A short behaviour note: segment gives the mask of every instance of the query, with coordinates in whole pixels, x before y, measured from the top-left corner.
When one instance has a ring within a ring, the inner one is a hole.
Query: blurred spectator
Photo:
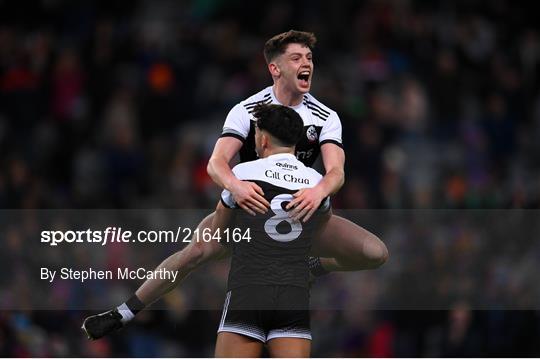
[[[252,3],[213,1],[127,1],[74,3],[63,1],[42,1],[23,9],[17,2],[0,2],[0,203],[3,209],[122,208],[213,208],[219,191],[205,172],[206,161],[230,107],[271,82],[261,51],[266,38],[292,27],[315,32],[319,39],[315,54],[314,94],[338,112],[342,121],[346,159],[346,183],[333,200],[335,209],[463,209],[538,208],[540,204],[540,70],[540,39],[534,7],[508,1],[382,1],[302,2]],[[514,221],[510,213],[467,217],[468,212],[416,212],[384,212],[354,212],[350,215],[379,229],[393,254],[390,263],[376,273],[351,273],[318,283],[312,300],[336,310],[314,310],[314,356],[418,356],[539,355],[539,311],[475,311],[478,306],[533,309],[540,295],[534,284],[538,261],[537,220],[526,214]],[[158,310],[149,312],[118,336],[88,343],[75,331],[84,313],[77,311],[0,311],[0,356],[211,356],[219,311],[186,310],[196,302],[204,309],[217,306],[227,266],[218,263],[164,303],[173,315]],[[98,306],[123,299],[131,284],[118,284],[114,290],[95,282],[82,289],[67,283],[52,286],[52,295],[32,281],[40,263],[61,263],[59,251],[44,251],[30,240],[40,227],[30,213],[23,226],[13,226],[8,217],[0,219],[4,240],[0,242],[1,283],[0,308],[29,308],[39,293],[58,305]],[[81,263],[155,265],[177,247],[150,251],[126,251],[112,245],[101,252],[77,250],[66,253]],[[525,226],[531,235],[512,231]],[[69,225],[65,218],[57,220],[59,227]]]

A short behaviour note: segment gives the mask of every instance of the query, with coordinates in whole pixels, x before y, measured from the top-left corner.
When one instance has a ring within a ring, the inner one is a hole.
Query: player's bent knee
[[[387,248],[385,244],[375,235],[371,234],[369,239],[364,245],[364,252],[365,256],[369,259],[371,268],[377,268],[383,265],[387,261],[389,257],[389,253]]]
[[[379,267],[386,263],[389,257],[389,252],[386,245],[381,241],[379,240],[377,244],[377,248],[375,251],[375,256],[376,266]]]
[[[349,247],[346,252],[340,255],[340,262],[351,268],[362,269],[374,269],[383,265],[389,259],[389,253],[385,244],[376,236],[370,233],[369,236],[364,236],[359,240],[354,242],[354,245]]]
[[[210,261],[219,259],[223,255],[226,250],[218,243],[214,241],[205,242],[203,241],[194,241],[188,245],[189,249],[190,264],[192,267],[192,269],[200,266]]]

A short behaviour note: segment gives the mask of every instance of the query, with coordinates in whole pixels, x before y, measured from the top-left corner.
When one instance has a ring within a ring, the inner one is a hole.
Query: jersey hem
[[[239,284],[231,286],[227,286],[227,291],[231,291],[237,289],[248,286],[268,286],[272,287],[276,286],[281,287],[294,287],[304,289],[309,291],[309,285],[305,285],[286,283],[278,283],[280,284],[272,283],[246,283],[244,284]]]

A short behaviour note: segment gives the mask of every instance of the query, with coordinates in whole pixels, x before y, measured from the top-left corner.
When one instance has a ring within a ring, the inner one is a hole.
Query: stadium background
[[[318,37],[312,93],[341,116],[347,157],[345,185],[332,201],[337,209],[457,209],[461,210],[536,209],[540,202],[539,144],[540,122],[539,71],[540,39],[534,10],[507,0],[483,1],[277,1],[269,3],[209,0],[189,1],[124,1],[106,2],[46,0],[23,4],[2,0],[0,9],[0,206],[7,209],[61,208],[213,208],[218,191],[205,172],[206,162],[229,108],[270,83],[261,50],[266,38],[291,28],[313,31]],[[540,356],[540,318],[534,301],[512,308],[529,310],[496,310],[498,302],[481,310],[450,289],[448,307],[429,310],[320,310],[313,312],[315,356]],[[227,264],[219,264],[198,273],[162,304],[167,310],[148,311],[119,335],[89,343],[78,330],[85,311],[0,311],[0,356],[211,356],[219,312],[185,309],[181,298],[191,291],[209,297],[205,282],[224,282]],[[397,241],[410,252],[418,252],[423,260],[401,263],[409,278],[419,277],[436,267],[449,282],[456,267],[480,294],[493,288],[481,276],[491,273],[511,301],[533,290],[540,250],[537,239],[508,235],[498,241],[498,260],[486,261],[494,242],[474,240],[496,234],[475,226],[462,231],[442,223],[431,226],[401,226],[382,239],[390,245],[391,257],[388,267],[371,273],[333,275],[316,284],[315,291],[329,293],[330,300],[354,301],[356,297],[371,297],[381,282],[388,286],[408,286],[390,272]],[[39,246],[28,252],[28,238],[21,228],[11,227],[0,239],[0,264],[14,275],[1,277],[2,300],[10,293],[31,293],[21,289],[30,258],[41,257]],[[64,297],[78,296],[67,287],[62,288]],[[166,252],[145,261],[156,265]],[[108,292],[96,286],[97,295],[107,298]],[[518,265],[521,277],[508,275]],[[431,240],[442,236],[447,242]]]

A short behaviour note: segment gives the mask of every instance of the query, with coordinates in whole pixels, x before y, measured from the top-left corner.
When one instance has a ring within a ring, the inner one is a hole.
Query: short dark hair
[[[317,41],[316,37],[313,33],[294,30],[289,30],[289,31],[276,35],[270,39],[265,43],[264,50],[264,56],[267,63],[269,63],[274,60],[274,58],[282,54],[286,51],[287,46],[292,43],[304,45],[313,50]]]
[[[294,110],[286,106],[271,104],[265,104],[259,105],[254,109],[253,115],[257,120],[256,124],[259,129],[267,131],[278,143],[274,143],[280,146],[291,147],[295,146],[300,139],[303,131],[303,121],[299,114]]]

